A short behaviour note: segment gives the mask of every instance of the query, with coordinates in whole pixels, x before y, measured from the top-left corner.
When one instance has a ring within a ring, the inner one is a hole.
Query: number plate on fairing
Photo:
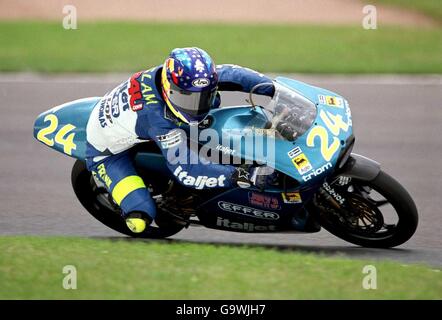
[[[86,155],[86,126],[90,115],[93,108],[99,100],[99,97],[82,99],[77,100],[57,106],[39,115],[34,124],[34,137],[41,142],[54,149],[70,156],[80,159],[84,159]]]

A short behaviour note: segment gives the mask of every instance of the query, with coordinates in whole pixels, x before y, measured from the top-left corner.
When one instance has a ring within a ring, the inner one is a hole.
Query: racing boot
[[[132,211],[134,212],[130,212],[125,218],[125,221],[128,228],[134,233],[142,233],[146,228],[148,226],[152,223],[152,220],[149,215],[143,212],[136,211]]]

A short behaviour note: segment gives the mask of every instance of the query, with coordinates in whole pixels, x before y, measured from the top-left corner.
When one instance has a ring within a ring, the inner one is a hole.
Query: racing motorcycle
[[[121,215],[121,211],[104,186],[85,168],[86,126],[90,113],[100,98],[96,97],[77,100],[53,108],[41,114],[35,121],[34,135],[38,140],[52,148],[77,159],[72,169],[71,178],[74,191],[79,201],[90,214],[110,228],[128,236],[146,238],[162,238],[169,237],[190,226],[196,225],[234,232],[281,232],[288,233],[317,232],[322,227],[334,235],[351,243],[362,246],[387,248],[403,244],[414,234],[418,223],[417,209],[409,193],[393,178],[382,170],[380,164],[364,156],[352,153],[355,140],[353,133],[350,106],[345,98],[333,92],[285,77],[277,77],[273,82],[275,93],[269,104],[254,104],[253,93],[257,87],[252,89],[247,105],[214,108],[200,125],[228,138],[229,143],[208,144],[210,151],[219,153],[233,160],[247,161],[257,166],[264,166],[276,170],[276,180],[266,187],[202,189],[184,186],[176,180],[186,175],[175,175],[166,167],[166,159],[153,141],[144,142],[134,147],[132,152],[137,171],[150,191],[157,206],[157,215],[153,224],[142,233],[135,234],[128,229]],[[264,146],[271,146],[275,151],[272,157],[247,147],[244,137],[254,139],[266,138]]]

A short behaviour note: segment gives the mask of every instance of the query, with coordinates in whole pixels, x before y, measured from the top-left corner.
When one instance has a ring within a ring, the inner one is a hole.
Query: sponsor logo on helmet
[[[205,78],[199,78],[194,80],[193,79],[192,84],[193,86],[198,88],[202,88],[206,87],[210,85],[210,83],[209,79]]]
[[[265,211],[258,209],[245,206],[237,204],[235,204],[223,201],[219,201],[218,204],[219,208],[225,211],[238,214],[250,216],[261,219],[270,220],[277,220],[280,218],[278,214],[273,212]]]

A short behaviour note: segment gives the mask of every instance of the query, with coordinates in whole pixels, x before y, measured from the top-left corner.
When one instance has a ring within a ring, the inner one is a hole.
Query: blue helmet
[[[215,101],[218,78],[216,71],[216,67],[209,55],[203,50],[195,47],[193,48],[177,48],[172,51],[163,66],[161,80],[163,97],[168,107],[175,116],[181,121],[188,123],[195,121],[201,121],[207,114]]]

